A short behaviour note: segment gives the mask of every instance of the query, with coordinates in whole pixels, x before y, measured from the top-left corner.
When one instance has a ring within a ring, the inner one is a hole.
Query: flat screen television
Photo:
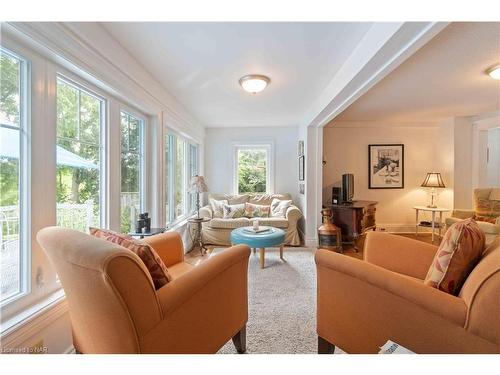
[[[343,174],[342,177],[342,203],[348,203],[346,204],[352,203],[354,194],[354,175],[352,174]]]

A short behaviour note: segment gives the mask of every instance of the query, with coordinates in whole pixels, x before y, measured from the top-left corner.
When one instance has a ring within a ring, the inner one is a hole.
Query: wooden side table
[[[193,241],[193,249],[198,246],[201,256],[205,255],[208,250],[203,242],[202,237],[202,223],[207,222],[212,219],[204,217],[202,218],[194,217],[187,220],[194,232],[193,236],[190,228],[191,237]]]
[[[420,206],[414,206],[413,208],[416,212],[415,235],[417,238],[418,234],[418,227],[428,227],[432,228],[432,233],[431,237],[432,243],[434,243],[435,233],[435,229],[438,228],[438,236],[441,237],[441,230],[443,226],[442,216],[444,212],[448,212],[451,210],[447,208],[438,207],[432,208],[434,207]],[[425,211],[432,212],[432,220],[429,225],[425,224],[421,224],[419,221],[419,211]],[[440,221],[436,222],[436,213],[439,213],[439,220]]]

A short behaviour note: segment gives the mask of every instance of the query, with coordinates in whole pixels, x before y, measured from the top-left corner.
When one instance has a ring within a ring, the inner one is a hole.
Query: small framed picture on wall
[[[304,155],[304,142],[305,141],[301,140],[299,141],[298,142],[298,155],[299,157]]]
[[[303,155],[299,157],[299,181],[304,181],[305,177],[305,156]]]
[[[369,150],[368,149],[369,158],[368,162],[369,176],[369,189],[400,189],[404,188],[404,144],[374,144],[368,146]]]

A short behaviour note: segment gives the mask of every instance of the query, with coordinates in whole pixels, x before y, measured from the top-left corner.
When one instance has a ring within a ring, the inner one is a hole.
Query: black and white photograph
[[[299,181],[304,181],[305,179],[305,157],[304,155],[299,157]]]
[[[400,189],[404,188],[404,144],[375,144],[373,145],[369,145],[369,189]]]

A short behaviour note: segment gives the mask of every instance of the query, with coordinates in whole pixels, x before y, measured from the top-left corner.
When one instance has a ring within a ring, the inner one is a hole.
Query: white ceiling
[[[484,73],[485,69],[500,62],[500,23],[452,23],[439,34],[333,120],[333,124],[342,121],[379,121],[404,122],[435,121],[446,117],[471,116],[500,110],[500,81],[495,81]]]
[[[103,23],[104,28],[133,56],[206,127],[283,126],[297,126],[307,113],[313,103],[319,96],[368,30],[373,23],[271,23]],[[248,74],[263,74],[271,77],[271,85],[263,92],[254,96],[244,92],[238,84],[238,78]]]

